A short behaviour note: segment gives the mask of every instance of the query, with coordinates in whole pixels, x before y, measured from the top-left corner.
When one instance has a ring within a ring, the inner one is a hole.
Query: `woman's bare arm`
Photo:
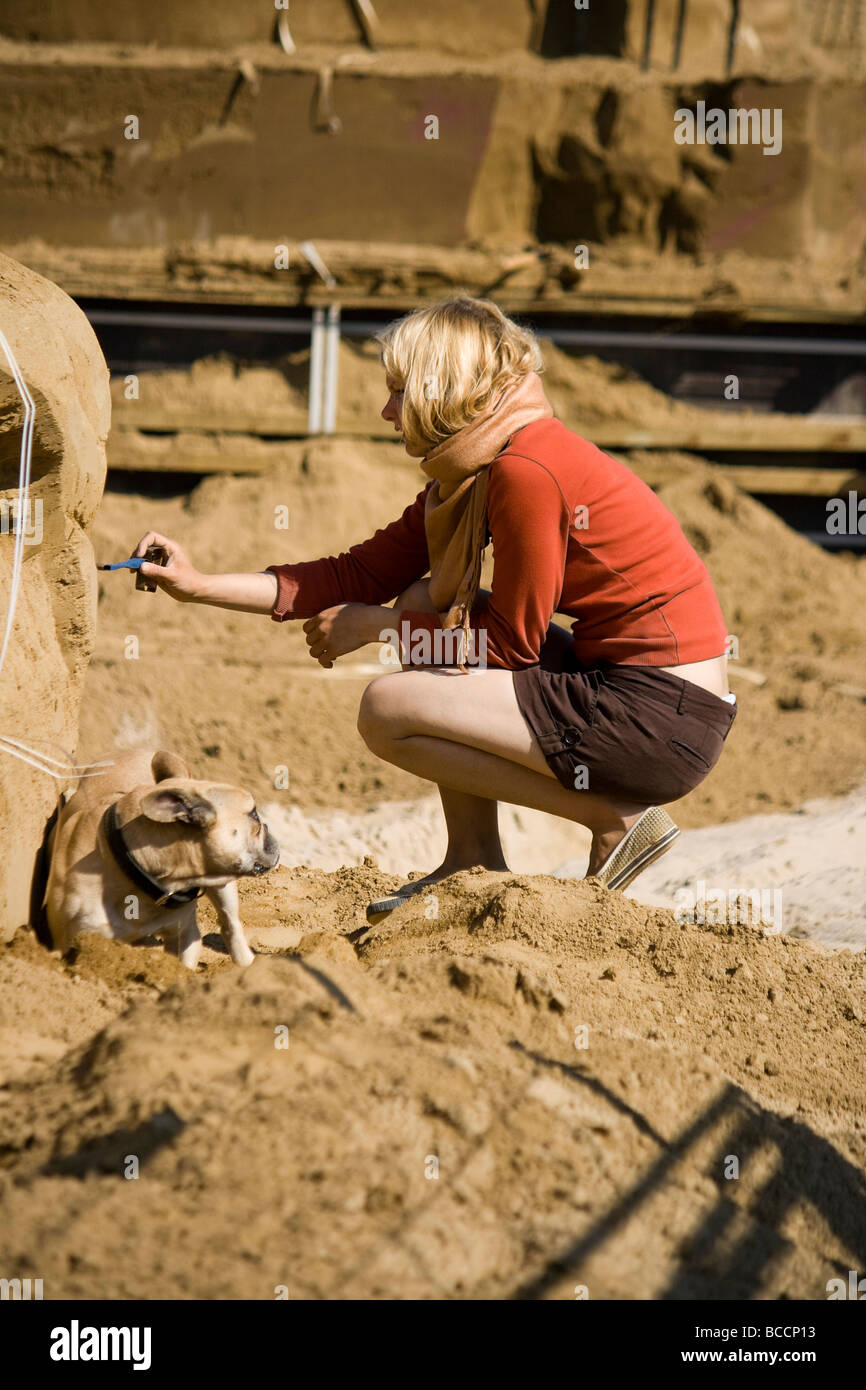
[[[269,572],[200,575],[201,584],[193,601],[235,611],[270,614],[277,597],[277,576]]]

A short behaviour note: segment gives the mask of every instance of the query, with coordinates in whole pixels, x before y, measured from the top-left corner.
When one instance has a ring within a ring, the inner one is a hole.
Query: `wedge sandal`
[[[612,890],[623,890],[646,868],[668,850],[680,833],[679,829],[665,810],[659,807],[650,807],[637,821],[594,876]]]

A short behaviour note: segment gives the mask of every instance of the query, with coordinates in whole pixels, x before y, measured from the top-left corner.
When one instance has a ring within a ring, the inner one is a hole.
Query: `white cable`
[[[46,762],[52,763],[56,766],[61,766],[69,770],[75,768],[70,760],[64,761],[53,758],[10,736],[6,735],[0,735],[0,740],[13,744],[17,748],[23,749]],[[91,763],[86,766],[92,766]]]
[[[328,288],[336,288],[337,280],[325,264],[313,241],[306,240],[300,243],[299,249],[307,261],[320,277]]]
[[[325,331],[326,350],[325,355],[325,369],[323,395],[322,429],[324,434],[333,434],[336,429],[339,361],[340,329],[340,306],[332,303],[328,308],[327,323]]]
[[[68,771],[64,774],[54,772],[47,768],[40,762],[25,756],[24,754],[6,746],[4,742],[0,742],[0,751],[3,751],[34,767],[47,775],[52,777],[56,780],[63,780],[70,775]],[[84,774],[87,775],[102,775],[100,774]]]
[[[7,753],[32,766],[44,774],[53,778],[58,781],[64,781],[73,778],[79,781],[89,777],[96,777],[104,775],[102,771],[90,772],[80,772],[71,766],[63,772],[56,772],[45,766],[41,761],[28,757],[23,753],[5,745],[5,741],[0,740],[0,750]],[[94,763],[96,767],[101,766]]]
[[[364,35],[365,40],[372,49],[375,45],[376,39],[379,28],[379,20],[371,0],[352,0],[353,5]]]
[[[314,307],[311,334],[311,350],[309,380],[308,431],[310,435],[317,435],[322,429],[322,400],[325,360],[325,347],[326,333],[323,307]]]
[[[277,38],[283,50],[286,54],[291,55],[296,51],[296,46],[290,33],[288,22],[288,16],[284,10],[278,17],[277,26]]]
[[[11,348],[4,334],[0,329],[0,342],[25,407],[25,417],[22,434],[19,468],[19,524],[16,531],[13,558],[13,567],[5,632],[0,657],[0,672],[3,666],[12,630],[20,583],[26,527],[23,518],[29,515],[29,491],[35,406]]]
[[[115,766],[113,759],[79,765],[75,764],[68,756],[66,760],[58,760],[19,740],[7,735],[0,735],[0,748],[14,756],[22,756],[14,751],[17,749],[30,754],[43,765],[42,770],[51,776],[59,776],[43,764],[48,763],[63,769],[64,776],[102,776],[102,771],[93,772],[88,770],[93,768],[103,770]],[[14,747],[5,747],[8,743]],[[23,758],[24,762],[32,759]]]

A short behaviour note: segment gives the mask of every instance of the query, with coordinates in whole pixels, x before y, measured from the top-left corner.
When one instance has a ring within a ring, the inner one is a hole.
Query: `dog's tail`
[[[190,778],[190,771],[187,765],[181,757],[175,753],[165,750],[158,750],[154,755],[151,761],[151,769],[156,783],[171,778]]]

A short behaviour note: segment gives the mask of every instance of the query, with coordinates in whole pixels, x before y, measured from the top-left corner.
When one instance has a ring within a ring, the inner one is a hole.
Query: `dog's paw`
[[[246,942],[233,944],[231,951],[231,957],[233,962],[240,967],[247,967],[252,964],[255,959],[255,954]]]

